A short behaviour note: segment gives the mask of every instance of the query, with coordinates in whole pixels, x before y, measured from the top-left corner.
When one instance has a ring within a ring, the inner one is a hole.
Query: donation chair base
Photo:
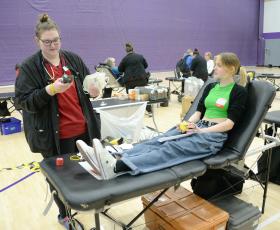
[[[122,227],[123,230],[132,230],[132,225],[148,210],[154,203],[158,201],[160,197],[162,197],[169,188],[165,188],[139,213],[127,224],[122,223],[122,222],[117,220],[108,214],[109,209],[106,210],[100,213],[95,213],[95,219],[96,227],[91,229],[92,230],[100,230],[100,214],[101,214],[106,217],[113,222],[119,226]],[[175,189],[179,187],[181,185],[177,185],[176,184]]]

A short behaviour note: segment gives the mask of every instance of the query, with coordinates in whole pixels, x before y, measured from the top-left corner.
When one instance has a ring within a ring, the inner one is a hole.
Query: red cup
[[[58,158],[60,157],[56,158],[56,166],[63,166],[64,162],[64,159],[62,158]]]

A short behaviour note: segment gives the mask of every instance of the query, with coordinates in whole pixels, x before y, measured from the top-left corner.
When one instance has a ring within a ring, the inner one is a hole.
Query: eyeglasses
[[[61,39],[62,38],[58,37],[52,40],[46,40],[38,39],[46,46],[51,46],[52,42],[54,45],[58,45],[60,43]]]

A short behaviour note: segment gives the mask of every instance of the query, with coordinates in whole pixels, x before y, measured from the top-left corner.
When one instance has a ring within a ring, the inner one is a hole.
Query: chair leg
[[[96,225],[95,230],[101,230],[100,219],[99,213],[95,213],[95,227]]]
[[[134,218],[128,223],[125,229],[126,230],[130,230],[132,225],[139,219],[139,217],[143,215],[154,203],[158,201],[161,196],[165,194],[165,192],[170,188],[166,188],[162,190],[148,205]]]
[[[132,230],[132,225],[148,210],[154,203],[158,201],[161,196],[165,194],[165,192],[170,188],[166,188],[162,190],[149,204],[139,213],[127,224],[121,223],[123,222],[118,221],[112,217],[105,211],[100,213],[102,214],[110,220],[112,221],[119,226],[124,230]],[[99,223],[99,227],[100,227],[100,223],[96,220],[95,219],[96,226],[97,227],[91,230],[100,230],[100,228],[98,228],[98,224],[96,223]],[[96,213],[95,215],[100,215]],[[99,216],[98,217],[99,219]]]
[[[268,150],[267,161],[267,171],[265,183],[263,196],[262,209],[262,213],[264,213],[266,201],[267,196],[267,192],[269,179],[269,175],[271,163],[272,149],[270,149]]]

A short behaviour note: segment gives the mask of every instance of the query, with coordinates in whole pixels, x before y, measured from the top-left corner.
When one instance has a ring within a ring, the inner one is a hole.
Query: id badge
[[[216,104],[215,102],[216,107],[220,108],[224,108],[227,102],[228,101],[224,98],[219,98],[218,100],[217,98]]]

